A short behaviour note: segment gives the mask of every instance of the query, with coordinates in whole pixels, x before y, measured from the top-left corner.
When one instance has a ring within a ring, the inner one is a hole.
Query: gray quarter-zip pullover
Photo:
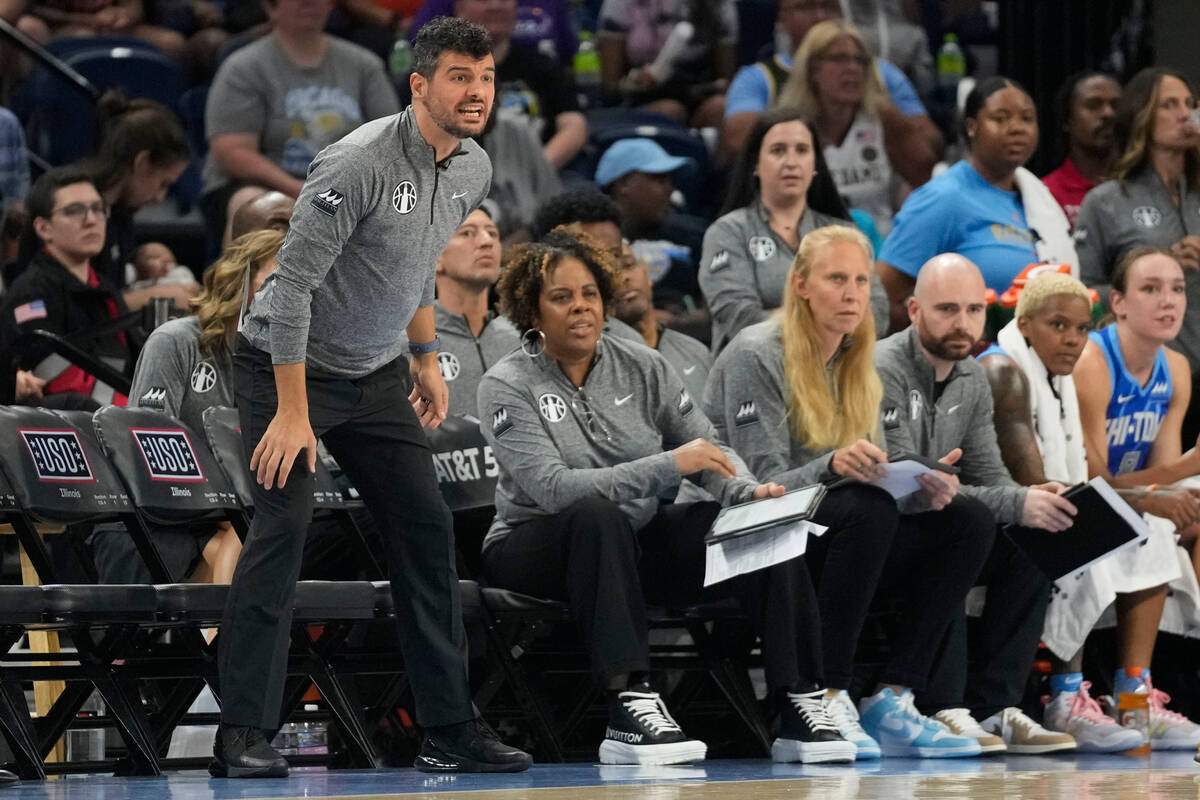
[[[977,498],[989,507],[1001,523],[1019,522],[1027,490],[1013,480],[1002,461],[993,423],[994,406],[990,386],[983,367],[973,357],[960,360],[952,367],[940,398],[935,400],[936,387],[933,367],[920,348],[915,325],[881,341],[876,348],[876,367],[884,386],[882,417],[889,458],[895,460],[909,452],[937,460],[958,446],[964,453],[958,464],[962,494]]]
[[[675,370],[691,396],[697,400],[703,397],[708,377],[713,361],[709,348],[697,339],[674,330],[660,326],[657,349]]]
[[[602,496],[618,504],[638,530],[658,511],[659,497],[678,487],[682,478],[670,450],[699,437],[720,444],[714,428],[662,356],[644,345],[606,336],[597,346],[596,359],[582,387],[577,389],[554,361],[541,354],[533,359],[518,351],[507,356],[481,379],[478,394],[482,430],[499,466],[495,520],[485,540],[485,548],[518,524],[539,516],[558,513],[584,497]],[[748,501],[758,483],[731,449],[723,447],[739,473],[734,479],[723,479],[708,470],[696,478],[705,489],[725,505]]]
[[[270,353],[275,364],[307,363],[325,372],[352,377],[367,375],[405,352],[404,333],[416,310],[434,302],[435,263],[454,231],[487,194],[492,169],[486,155],[473,140],[464,139],[455,153],[438,163],[417,126],[412,107],[403,112],[365,124],[318,154],[295,206],[290,229],[278,256],[278,269],[264,282],[241,327],[252,345]]]
[[[731,212],[717,219],[705,233],[698,280],[712,314],[712,350],[717,354],[743,328],[766,319],[770,311],[782,305],[787,275],[796,253],[771,228],[762,202],[756,199],[751,205]],[[871,279],[871,306],[879,335],[886,333],[889,317],[887,295],[873,269]],[[796,228],[800,239],[816,228],[832,225],[854,226],[850,222],[807,209]]]
[[[1200,192],[1180,181],[1180,206],[1175,206],[1160,176],[1152,169],[1146,169],[1124,181],[1107,181],[1088,192],[1081,206],[1074,230],[1075,244],[1081,267],[1081,281],[1101,290],[1106,302],[1113,268],[1126,253],[1138,247],[1157,247],[1165,249],[1189,235],[1200,235]],[[1188,306],[1179,335],[1172,346],[1187,357],[1193,372],[1200,371],[1200,311],[1200,274],[1193,270],[1184,270]]]

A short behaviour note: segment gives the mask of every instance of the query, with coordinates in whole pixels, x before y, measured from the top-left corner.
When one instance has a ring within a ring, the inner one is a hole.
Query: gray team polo
[[[199,347],[201,328],[196,317],[190,316],[165,322],[150,334],[138,357],[130,393],[130,405],[158,410],[182,421],[197,435],[203,435],[203,411],[212,406],[235,406],[235,395],[231,359],[227,348],[214,355],[204,354]]]
[[[385,365],[406,351],[405,330],[417,309],[434,303],[435,263],[456,227],[485,199],[492,170],[486,155],[472,139],[463,139],[456,153],[435,164],[433,148],[423,139],[411,107],[399,114],[367,123],[317,155],[294,209],[292,225],[278,256],[278,269],[263,283],[243,324],[243,332],[254,346],[270,353],[274,364],[306,363],[325,372],[348,377],[361,377]]]
[[[1180,206],[1175,206],[1162,180],[1153,169],[1147,169],[1124,181],[1107,181],[1088,192],[1080,209],[1074,231],[1075,244],[1081,267],[1081,278],[1085,284],[1099,288],[1106,300],[1113,268],[1126,253],[1138,247],[1157,247],[1165,249],[1189,235],[1200,235],[1200,192],[1180,181]],[[1200,371],[1200,302],[1200,274],[1193,270],[1184,270],[1188,305],[1180,332],[1172,346],[1187,356],[1192,372]]]
[[[657,349],[676,371],[686,389],[692,397],[698,400],[704,396],[705,388],[713,361],[709,348],[697,339],[669,328],[660,325]]]
[[[670,450],[699,437],[719,444],[714,428],[662,356],[644,345],[606,336],[597,346],[597,356],[582,388],[576,388],[555,361],[543,355],[531,358],[518,351],[504,358],[481,379],[478,395],[482,430],[500,468],[496,493],[496,518],[486,538],[485,548],[503,536],[516,524],[563,511],[582,498],[604,497],[619,505],[637,531],[657,513],[659,497],[670,493],[683,480]],[[710,494],[726,505],[750,499],[757,482],[732,450],[723,446],[737,470],[736,478],[724,479],[706,470],[697,479]]]
[[[766,209],[758,199],[749,205],[718,218],[705,233],[698,280],[712,314],[712,350],[717,354],[741,329],[766,319],[769,311],[782,306],[787,275],[796,253],[770,228]],[[882,285],[872,269],[871,282],[871,305],[878,332],[882,335],[887,332],[889,303]],[[816,228],[832,225],[854,226],[850,222],[807,209],[796,228],[800,239]]]

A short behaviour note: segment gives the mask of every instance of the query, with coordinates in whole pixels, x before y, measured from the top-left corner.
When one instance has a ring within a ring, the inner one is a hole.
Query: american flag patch
[[[17,324],[23,324],[29,321],[46,317],[47,313],[44,301],[39,299],[26,303],[15,308],[13,312],[15,320]]]

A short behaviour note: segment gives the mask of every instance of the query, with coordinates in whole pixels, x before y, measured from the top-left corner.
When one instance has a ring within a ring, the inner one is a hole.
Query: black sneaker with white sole
[[[609,719],[605,739],[599,747],[600,763],[606,764],[664,765],[695,762],[705,759],[707,747],[704,742],[688,738],[668,712],[659,694],[644,683],[634,685],[610,698],[609,703]]]
[[[795,763],[854,762],[857,752],[857,746],[843,737],[826,709],[823,688],[812,692],[802,693],[788,692],[781,711],[779,729],[771,750],[772,761],[782,763]]]

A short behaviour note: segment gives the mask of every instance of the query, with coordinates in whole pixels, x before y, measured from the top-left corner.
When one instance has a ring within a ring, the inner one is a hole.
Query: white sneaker
[[[933,719],[955,735],[976,740],[980,746],[980,754],[984,755],[1004,753],[1007,749],[1004,739],[985,730],[973,717],[968,709],[964,708],[943,709],[935,714]]]
[[[1073,737],[1065,733],[1050,731],[1030,718],[1019,708],[1009,707],[983,721],[980,725],[986,731],[1002,738],[1009,752],[1016,754],[1041,754],[1076,750],[1076,743]]]
[[[1153,687],[1151,681],[1147,678],[1146,683],[1149,693],[1148,703],[1150,711],[1149,718],[1150,740],[1151,748],[1155,750],[1193,750],[1200,746],[1200,726],[1183,715],[1165,708],[1170,699],[1166,693]]]
[[[1076,740],[1077,752],[1119,752],[1139,748],[1146,742],[1139,731],[1122,727],[1110,717],[1104,714],[1098,702],[1089,695],[1090,682],[1084,680],[1076,692],[1063,692],[1056,695],[1045,704],[1044,723],[1046,729],[1070,734]]]
[[[879,743],[864,730],[860,723],[858,712],[846,690],[827,691],[824,700],[828,714],[844,738],[856,746],[856,760],[879,759],[882,753]]]

